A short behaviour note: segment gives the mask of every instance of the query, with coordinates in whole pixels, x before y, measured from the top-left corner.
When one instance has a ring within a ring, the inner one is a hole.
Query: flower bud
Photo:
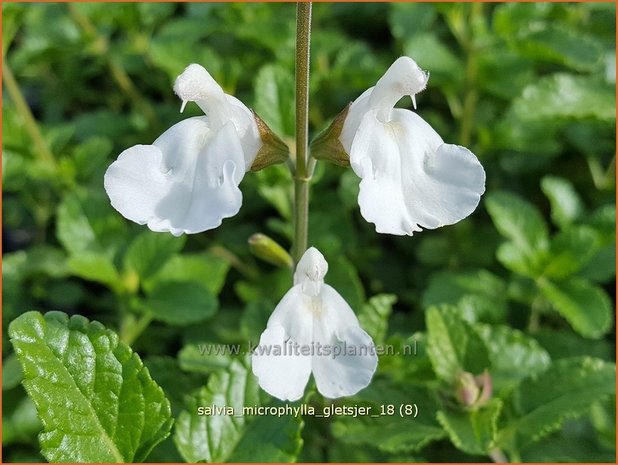
[[[349,155],[345,150],[340,140],[341,132],[351,104],[349,104],[333,121],[330,126],[320,133],[311,144],[311,154],[315,159],[328,161],[339,166],[350,167],[350,159]]]
[[[271,264],[284,268],[292,268],[293,264],[293,260],[286,250],[271,238],[261,233],[254,234],[248,239],[249,249],[253,255]]]
[[[260,117],[253,111],[252,111],[262,143],[263,144],[259,150],[250,168],[250,170],[255,172],[272,165],[286,162],[289,157],[289,149],[286,143],[276,135]]]
[[[490,400],[492,392],[492,381],[488,371],[486,370],[480,375],[475,377],[470,372],[462,372],[457,378],[455,382],[455,396],[461,405],[466,408],[474,410],[485,405]]]

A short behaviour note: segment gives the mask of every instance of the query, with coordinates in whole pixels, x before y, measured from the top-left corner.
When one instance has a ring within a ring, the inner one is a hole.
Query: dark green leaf
[[[132,241],[124,257],[124,267],[126,271],[136,273],[141,280],[146,280],[159,272],[171,257],[182,249],[186,240],[186,237],[175,237],[170,234],[164,233],[157,233],[149,231],[144,231]]]
[[[293,136],[295,124],[294,88],[293,73],[282,67],[274,65],[265,65],[258,73],[255,82],[255,111],[268,125],[278,136]]]

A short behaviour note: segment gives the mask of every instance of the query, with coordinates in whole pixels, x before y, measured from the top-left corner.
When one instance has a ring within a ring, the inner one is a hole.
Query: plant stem
[[[296,85],[296,166],[294,174],[294,239],[292,255],[296,264],[307,248],[309,184],[312,173],[313,163],[309,163],[308,142],[309,84],[310,50],[310,35],[312,2],[297,2],[296,61],[295,81]]]
[[[136,320],[131,316],[131,318],[125,318],[121,325],[120,336],[121,341],[130,346],[132,345],[149,325],[152,321],[152,316],[148,314],[144,314]]]
[[[48,165],[54,170],[56,169],[56,161],[44,138],[38,125],[17,83],[10,66],[6,60],[2,68],[2,74],[4,83],[17,112],[23,120],[27,131],[31,138],[36,149],[35,152],[39,159]]]

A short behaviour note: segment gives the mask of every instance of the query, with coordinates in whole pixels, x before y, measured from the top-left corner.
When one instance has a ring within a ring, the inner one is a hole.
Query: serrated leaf
[[[364,305],[358,314],[358,318],[361,326],[372,338],[376,345],[380,345],[384,343],[388,327],[388,320],[392,311],[392,307],[398,298],[394,295],[390,294],[381,294],[373,297]]]
[[[470,324],[458,316],[455,308],[445,306],[430,308],[426,313],[427,335],[427,352],[438,377],[451,383],[460,372],[466,371],[476,375],[481,373],[490,366],[489,354],[483,341]]]
[[[555,224],[562,228],[564,228],[576,221],[585,213],[585,207],[579,195],[575,190],[571,182],[566,179],[555,176],[545,176],[541,181],[541,187],[544,193],[549,198],[551,209],[551,217]]]
[[[160,233],[156,233],[149,231],[144,231],[131,242],[124,257],[124,269],[127,271],[137,273],[141,280],[146,280],[158,272],[172,256],[179,252],[183,247],[186,241],[186,237],[175,237],[170,234]]]
[[[490,449],[493,445],[496,438],[497,430],[497,422],[501,412],[503,402],[499,399],[495,399],[479,410],[471,411],[441,410],[437,412],[437,419],[447,432],[452,443],[459,449],[468,454],[477,455],[488,455]]]
[[[143,461],[154,446],[168,436],[172,423],[169,403],[160,387],[153,381],[137,355],[130,348],[119,341],[117,335],[97,322],[91,322],[80,316],[69,317],[61,312],[50,312],[44,315],[37,312],[28,312],[13,321],[9,328],[9,334],[24,371],[24,387],[34,402],[45,428],[39,437],[43,455],[51,462],[128,462]]]
[[[616,104],[614,88],[606,83],[593,77],[558,73],[540,79],[530,84],[523,90],[522,94],[513,101],[513,109],[516,115],[523,120],[564,119],[584,119],[591,118],[611,122],[615,121],[615,110]]]
[[[209,379],[208,384],[195,395],[188,399],[187,409],[180,413],[177,421],[174,438],[179,451],[185,460],[189,462],[207,461],[212,462],[224,462],[230,457],[240,440],[248,418],[242,415],[243,407],[259,405],[259,386],[247,363],[236,360],[228,368],[215,372]],[[236,415],[198,415],[198,407],[209,407],[214,405],[220,407],[226,406],[233,408]]]
[[[476,325],[475,328],[485,343],[488,350],[491,367],[490,371],[494,390],[499,391],[504,388],[514,385],[520,380],[534,373],[544,371],[550,364],[551,360],[548,354],[537,341],[528,337],[521,332],[506,326]]]
[[[195,281],[166,281],[158,284],[149,294],[144,302],[144,306],[154,319],[175,325],[185,325],[202,321],[213,316],[218,308],[218,302],[215,296],[203,285]]]
[[[294,136],[295,121],[294,88],[293,73],[280,66],[272,65],[268,64],[260,69],[255,80],[255,111],[268,125],[278,136]]]
[[[377,418],[361,416],[356,418],[340,417],[333,424],[332,430],[335,437],[343,442],[354,445],[366,444],[374,446],[382,451],[390,453],[400,453],[417,451],[430,442],[443,438],[446,434],[435,419],[434,412],[440,407],[433,393],[426,388],[406,383],[394,383],[381,380],[376,380],[367,388],[346,401],[351,405],[370,404],[372,415],[382,415],[382,405],[392,404],[397,411],[395,415],[384,415]],[[407,416],[401,417],[398,410],[400,406],[414,403],[418,405],[418,417]]]
[[[603,289],[580,278],[572,278],[567,281],[557,282],[541,281],[540,286],[541,292],[552,304],[555,310],[559,312],[578,333],[585,337],[592,338],[600,338],[611,329],[613,318],[613,313],[611,301]]]
[[[518,419],[508,425],[501,433],[500,442],[512,448],[521,450],[531,443],[538,441],[552,432],[558,430],[566,419],[578,417],[587,412],[593,403],[615,394],[615,382],[616,372],[615,365],[601,360],[586,357],[565,359],[554,362],[547,371],[522,381],[513,393],[512,400],[512,407]]]

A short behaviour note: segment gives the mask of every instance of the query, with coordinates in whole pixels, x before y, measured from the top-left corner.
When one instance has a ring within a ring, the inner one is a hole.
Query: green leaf
[[[294,136],[295,121],[294,88],[293,73],[281,66],[269,64],[260,69],[255,80],[255,111],[268,125],[278,136]]]
[[[145,291],[150,292],[162,281],[194,281],[198,282],[208,289],[214,295],[218,295],[223,287],[230,266],[228,262],[204,251],[203,253],[197,253],[178,255],[172,256],[154,276],[144,284]]]
[[[171,257],[182,250],[187,238],[183,237],[175,237],[170,234],[162,233],[156,233],[149,231],[144,231],[131,242],[124,257],[124,269],[131,272],[137,273],[141,280],[146,280],[158,272],[166,263]]]
[[[495,399],[479,410],[471,411],[441,410],[437,412],[437,418],[440,423],[447,432],[452,443],[459,449],[468,454],[477,455],[488,455],[489,452],[495,441],[497,432],[497,422],[501,412],[502,406],[502,400]]]
[[[85,251],[79,254],[71,256],[68,261],[69,268],[73,275],[80,277],[87,280],[101,283],[116,291],[120,291],[123,287],[122,280],[115,265],[107,255],[97,252]]]
[[[452,85],[456,85],[457,81],[464,78],[459,71],[463,65],[459,59],[436,37],[435,33],[428,33],[424,34],[416,34],[406,41],[404,47],[404,53],[408,56],[414,57],[414,59],[423,70],[431,70],[432,83],[435,85],[442,83]]]
[[[329,269],[325,279],[326,283],[330,285],[337,290],[354,311],[359,311],[365,303],[365,292],[357,271],[354,265],[343,255],[339,255],[333,260],[329,260]]]
[[[472,271],[457,273],[448,271],[432,274],[428,285],[423,294],[422,303],[424,308],[444,304],[458,306],[462,309],[462,318],[472,322],[479,320],[490,322],[503,322],[506,311],[506,285],[503,280],[486,270],[470,270]]]
[[[587,265],[599,249],[600,243],[600,238],[593,228],[583,226],[572,226],[560,232],[552,238],[550,249],[550,256],[544,270],[543,274],[549,278],[558,279],[563,279],[575,273]]]
[[[529,254],[537,250],[547,248],[548,236],[548,230],[546,224],[538,210],[531,204],[519,196],[505,191],[497,191],[486,195],[485,204],[493,222],[500,234],[510,240],[520,249]]]
[[[270,415],[259,416],[249,424],[241,439],[232,454],[226,461],[236,463],[287,463],[296,462],[303,443],[301,432],[304,424],[301,416],[294,416],[290,415],[281,417]]]
[[[190,344],[183,347],[178,355],[180,366],[183,370],[196,373],[209,374],[219,369],[228,367],[232,361],[231,355],[239,355],[238,353],[234,354],[228,351],[228,348],[232,350],[238,346],[228,346],[221,344],[201,343],[199,344]]]
[[[513,101],[513,109],[517,117],[523,120],[563,119],[582,119],[593,118],[604,121],[611,122],[615,121],[615,108],[616,104],[614,88],[606,83],[590,76],[578,76],[560,73],[541,78],[530,84],[523,90],[522,94]]]
[[[404,39],[429,29],[437,17],[434,4],[416,3],[394,3],[389,5],[390,7],[388,21],[392,35],[398,39]]]
[[[248,419],[242,413],[245,406],[259,405],[259,388],[255,377],[246,363],[236,360],[227,368],[216,372],[209,378],[208,384],[195,395],[190,397],[188,401],[187,409],[180,414],[177,421],[174,438],[179,451],[185,460],[189,462],[207,461],[212,462],[224,462],[230,457],[241,438]],[[214,405],[220,407],[226,406],[233,408],[236,415],[198,415],[198,407],[209,407]]]
[[[505,428],[501,433],[501,442],[509,445],[510,448],[522,449],[531,443],[538,441],[552,432],[558,430],[566,419],[579,417],[588,411],[593,403],[604,399],[611,395],[615,395],[615,382],[616,372],[615,365],[596,359],[586,357],[565,359],[554,362],[547,371],[524,380],[512,394],[512,408],[519,418]]]
[[[417,451],[430,442],[443,438],[445,433],[436,420],[434,412],[439,409],[439,404],[433,393],[426,388],[407,383],[394,383],[383,380],[374,380],[370,386],[345,402],[351,405],[366,405],[371,407],[371,415],[380,415],[376,418],[363,416],[355,418],[341,417],[336,419],[332,427],[333,435],[342,442],[354,445],[372,445],[382,451],[390,453],[400,453]],[[399,409],[401,405],[410,405],[414,403],[418,406],[418,417],[399,416]],[[396,415],[382,415],[382,406],[393,405],[396,410]]]
[[[515,384],[520,380],[534,373],[544,371],[550,364],[551,360],[548,354],[537,341],[526,336],[520,331],[505,326],[483,325],[476,325],[475,328],[487,347],[491,366],[490,372],[494,389],[497,391]]]
[[[16,443],[32,443],[36,441],[36,436],[40,433],[43,428],[41,421],[38,416],[36,408],[30,397],[25,395],[18,401],[17,405],[12,405],[13,411],[9,413],[6,407],[3,411],[3,422],[2,441],[3,447]],[[3,400],[8,403],[5,395]]]
[[[485,369],[490,367],[489,353],[483,341],[470,325],[470,324],[459,317],[455,308],[443,306],[430,308],[426,313],[426,321],[428,334],[427,341],[427,352],[438,377],[448,382],[452,382],[461,371],[466,371],[476,375],[481,373]]]
[[[119,342],[116,334],[97,322],[91,322],[80,316],[68,317],[65,313],[51,312],[44,315],[37,312],[28,312],[13,321],[9,328],[9,334],[24,371],[23,385],[34,402],[45,429],[39,437],[43,455],[51,462],[130,462],[143,461],[154,446],[168,436],[172,423],[169,404],[160,387],[153,381],[137,355],[127,346]]]
[[[392,311],[392,307],[398,298],[394,295],[390,294],[381,294],[373,297],[364,305],[358,314],[358,317],[361,327],[372,337],[375,344],[380,345],[384,343],[388,328],[388,320]]]
[[[551,217],[554,223],[562,229],[581,218],[585,211],[585,207],[580,197],[569,180],[555,176],[544,176],[541,181],[541,187],[544,193],[549,198],[551,209]]]
[[[147,297],[144,304],[154,319],[175,325],[185,325],[198,322],[211,317],[217,312],[218,302],[215,296],[203,285],[194,281],[166,281],[158,284]]]
[[[555,283],[544,280],[540,283],[541,292],[551,302],[553,306],[581,336],[595,339],[603,336],[611,329],[613,318],[612,303],[602,288],[596,286],[581,278],[573,278],[567,281]]]
[[[56,234],[58,239],[67,251],[71,254],[77,255],[83,252],[100,252],[112,256],[121,243],[120,238],[125,237],[126,227],[121,216],[114,211],[106,195],[98,191],[76,191],[64,197],[63,202],[59,205],[57,215]]]
[[[12,389],[20,384],[23,378],[23,374],[21,366],[16,354],[12,353],[2,360],[2,389],[3,391]]]

